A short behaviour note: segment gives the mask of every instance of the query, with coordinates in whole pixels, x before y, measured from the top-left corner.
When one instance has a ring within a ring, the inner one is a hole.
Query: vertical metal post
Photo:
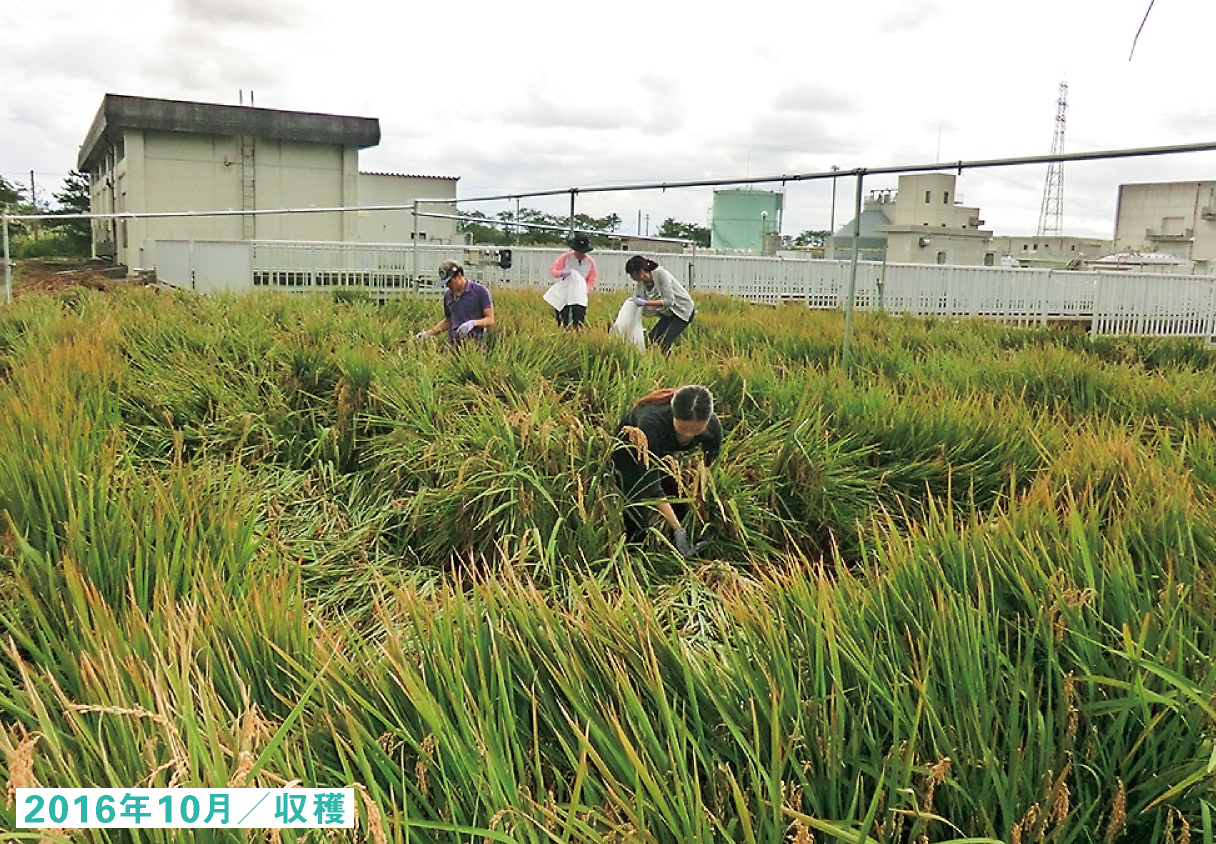
[[[856,169],[855,172],[857,179],[856,187],[851,265],[844,306],[845,320],[842,347],[842,364],[847,372],[852,369],[851,339],[858,260],[861,225],[860,221],[862,210],[862,192],[864,169]]]
[[[831,210],[830,217],[829,237],[834,237],[835,231],[835,218],[836,200],[837,178],[833,176],[832,181]],[[834,172],[839,170],[838,165],[831,165],[830,169]]]
[[[2,221],[3,235],[3,253],[5,280],[5,304],[11,304],[12,300],[12,286],[10,253],[9,230],[8,216],[0,213],[0,221]]]
[[[419,236],[418,199],[413,199],[413,221],[412,270],[413,284],[415,295],[417,294],[420,286],[420,281],[418,263],[418,244]]]
[[[577,192],[577,189],[570,189],[570,196],[569,229],[569,236],[573,238],[575,222],[575,200]]]
[[[518,247],[520,243],[520,234],[521,230],[520,221],[520,198],[516,196],[515,223],[515,246]]]

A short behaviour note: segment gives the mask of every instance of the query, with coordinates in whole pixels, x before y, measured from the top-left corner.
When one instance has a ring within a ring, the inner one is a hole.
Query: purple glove
[[[688,541],[685,530],[681,528],[674,531],[673,536],[674,543],[678,551],[683,557],[688,558],[693,556],[698,553],[709,545],[709,540],[702,540],[692,545]]]
[[[465,337],[471,333],[476,327],[475,320],[467,320],[457,327],[456,332],[459,337]]]
[[[564,269],[560,271],[559,276],[562,279],[567,279],[571,275],[571,271],[568,269]]]
[[[647,301],[644,297],[636,296],[631,299],[635,305],[640,308],[643,308],[647,306]]]

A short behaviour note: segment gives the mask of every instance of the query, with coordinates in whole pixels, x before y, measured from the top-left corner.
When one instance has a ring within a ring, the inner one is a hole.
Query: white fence
[[[1216,280],[1210,277],[862,262],[858,266],[854,308],[946,317],[982,317],[1028,324],[1045,324],[1054,320],[1089,321],[1093,334],[1216,337]],[[498,250],[471,247],[271,241],[156,241],[158,280],[201,292],[268,290],[307,292],[362,289],[375,299],[438,293],[434,267],[447,258],[463,262],[468,276],[495,288],[547,287],[552,281],[547,270],[562,250],[558,248],[512,247],[510,268],[498,267]],[[695,251],[654,256],[694,292],[710,292],[770,305],[795,299],[814,309],[842,309],[850,273],[850,262],[794,258],[708,254]],[[633,287],[623,268],[631,253],[596,250],[599,291],[622,291]]]

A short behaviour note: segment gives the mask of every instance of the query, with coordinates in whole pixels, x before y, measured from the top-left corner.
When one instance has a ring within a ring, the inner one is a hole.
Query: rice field
[[[262,296],[231,298],[128,289],[23,296],[0,312],[0,639],[0,840],[96,841],[645,842],[1212,842],[1216,827],[1216,351],[1196,342],[1093,338],[1072,331],[858,314],[849,372],[840,367],[842,316],[700,296],[698,317],[669,357],[635,350],[607,334],[618,301],[592,295],[588,331],[561,334],[538,294],[498,290],[493,341],[485,351],[411,339],[438,318],[437,302]],[[15,787],[276,787],[355,787],[361,820],[354,832],[15,831]],[[616,419],[643,393],[691,382],[710,387],[727,437],[713,466],[694,455],[679,466],[690,536],[712,542],[700,557],[684,561],[659,531],[641,548],[623,546],[623,504],[609,465]]]

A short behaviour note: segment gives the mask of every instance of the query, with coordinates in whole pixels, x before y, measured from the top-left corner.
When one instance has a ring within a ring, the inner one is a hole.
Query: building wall
[[[892,232],[888,234],[887,261],[902,263],[983,266],[995,266],[999,264],[999,256],[986,238],[928,229],[927,233],[917,232]]]
[[[372,173],[359,173],[359,204],[363,206],[409,205],[417,198],[450,200],[450,202],[432,202],[420,203],[419,211],[455,215],[457,179],[449,177],[435,177]],[[383,243],[411,243],[414,238],[415,225],[412,209],[387,211],[358,211],[359,222],[357,239],[362,242]],[[420,243],[450,244],[463,242],[463,235],[457,234],[457,221],[419,215],[417,227]]]
[[[956,175],[943,173],[903,174],[898,179],[898,190],[890,225],[880,228],[888,238],[887,261],[906,263],[994,266],[998,258],[991,246],[992,231],[983,230],[978,208],[956,204]]]
[[[898,178],[898,190],[891,224],[897,226],[926,226],[937,228],[975,229],[983,222],[973,223],[972,219],[978,219],[979,209],[956,205],[956,176],[951,173],[903,174]]]
[[[1051,235],[1053,236],[994,236],[991,245],[1000,257],[1008,257],[1023,267],[1063,268],[1078,262],[1083,263],[1108,255],[1113,249],[1113,241],[1096,238]]]
[[[332,144],[135,129],[123,129],[120,142],[102,156],[99,168],[91,174],[92,208],[98,212],[234,211],[291,208],[328,208],[358,205],[358,149]],[[169,217],[94,222],[95,237],[99,247],[112,236],[115,262],[136,268],[153,266],[155,239],[278,239],[336,241],[357,239],[358,212],[320,212],[285,215],[232,215],[209,217]]]
[[[1126,184],[1119,187],[1116,215],[1115,251],[1156,252],[1178,256],[1206,265],[1216,264],[1216,181]]]

